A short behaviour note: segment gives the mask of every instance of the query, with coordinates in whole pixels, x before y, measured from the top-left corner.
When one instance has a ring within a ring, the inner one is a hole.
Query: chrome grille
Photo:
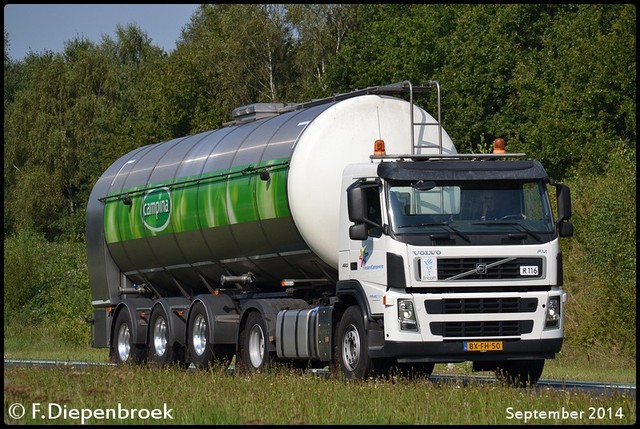
[[[430,322],[430,328],[433,335],[439,335],[448,338],[458,337],[462,338],[469,337],[490,337],[517,336],[530,333],[533,329],[533,320],[526,320],[524,321],[487,321],[465,322]]]
[[[512,297],[508,298],[470,298],[431,300],[425,300],[425,307],[428,314],[476,314],[499,313],[514,313],[535,312],[538,304],[538,298],[527,298]]]
[[[445,280],[462,281],[475,280],[527,279],[540,278],[543,273],[543,264],[541,258],[440,258],[437,260],[438,268],[438,280]],[[536,266],[538,271],[537,275],[522,276],[520,273],[520,266]]]

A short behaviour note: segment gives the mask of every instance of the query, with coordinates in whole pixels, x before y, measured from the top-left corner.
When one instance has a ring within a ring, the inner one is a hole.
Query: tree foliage
[[[329,72],[333,58],[341,51],[345,37],[355,24],[356,10],[357,6],[353,5],[321,4],[292,4],[286,6],[286,18],[294,30],[292,35],[294,41],[292,59],[292,68],[295,72],[295,81],[289,83],[297,89],[291,95],[302,92],[308,99],[326,97],[330,82]]]
[[[615,345],[635,355],[636,317],[636,170],[635,151],[624,148],[615,150],[602,175],[582,171],[568,181],[574,193],[574,220],[576,236],[567,254],[572,254],[573,263],[569,268],[571,291],[571,313],[577,325],[570,330],[570,335],[583,347]]]
[[[596,280],[589,283],[606,304],[606,317],[617,315],[635,328],[636,7],[627,4],[321,4],[310,5],[224,4],[200,6],[186,25],[174,51],[166,54],[137,25],[117,26],[114,40],[107,36],[98,44],[78,37],[67,42],[63,52],[33,52],[18,62],[10,57],[11,35],[4,31],[4,238],[31,230],[51,240],[84,241],[84,209],[93,184],[111,163],[134,148],[223,126],[234,108],[253,102],[300,102],[371,86],[409,80],[416,84],[438,79],[442,89],[442,122],[460,152],[485,152],[493,138],[505,137],[510,152],[526,152],[530,157],[541,160],[552,178],[569,181],[574,187],[576,235],[570,242],[573,249],[599,255],[595,261],[582,258],[572,272],[590,273]],[[421,101],[430,112],[436,108],[432,98]],[[585,295],[579,285],[574,286],[578,295]]]

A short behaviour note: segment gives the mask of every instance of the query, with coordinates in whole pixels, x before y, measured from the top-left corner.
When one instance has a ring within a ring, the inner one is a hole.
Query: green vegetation
[[[85,245],[74,242],[51,242],[30,231],[25,231],[4,241],[4,315],[5,341],[8,341],[7,329],[15,328],[17,333],[28,327],[39,327],[31,331],[41,332],[44,327],[49,337],[62,345],[86,345],[90,336],[90,326],[88,322],[92,315],[91,297],[88,284]],[[46,350],[51,348],[43,342]]]
[[[4,307],[5,358],[28,352],[30,358],[100,357],[89,349],[91,306],[84,245],[85,209],[93,184],[109,165],[128,151],[149,144],[220,127],[236,107],[253,102],[301,102],[359,88],[408,80],[417,83],[437,79],[443,88],[443,124],[460,152],[486,152],[494,137],[505,137],[509,152],[522,152],[542,161],[552,178],[572,186],[575,236],[563,241],[565,288],[568,292],[564,348],[557,360],[548,364],[542,377],[629,381],[625,375],[635,374],[636,333],[636,7],[630,4],[438,5],[425,4],[303,5],[202,5],[186,27],[174,53],[163,53],[137,26],[117,27],[115,40],[107,37],[99,44],[78,38],[68,42],[63,53],[33,53],[18,62],[10,57],[10,33],[4,36]],[[336,395],[334,383],[303,378],[310,399],[303,410],[287,399],[298,392],[283,375],[283,389],[267,396],[269,380],[252,383],[218,377],[209,385],[192,382],[192,373],[175,373],[174,384],[166,389],[168,397],[179,398],[186,389],[197,389],[208,405],[204,411],[191,404],[180,406],[180,420],[188,422],[291,422],[402,423],[406,422],[505,423],[504,407],[511,405],[518,409],[551,409],[575,403],[565,394],[551,394],[546,402],[537,403],[527,395],[514,399],[512,391],[495,393],[493,414],[478,404],[466,405],[464,399],[475,395],[453,389],[433,392],[434,386],[403,387],[416,398],[438,397],[437,401],[412,401],[394,385],[383,385],[400,400],[394,406],[377,396],[375,384],[348,384]],[[96,405],[105,388],[85,383],[72,392],[60,388],[60,399],[74,394],[73,406]],[[250,390],[239,394],[266,398],[245,408],[227,405],[225,398],[238,382]],[[155,404],[149,397],[160,377],[147,370],[141,404]],[[444,418],[445,409],[425,407],[457,399],[461,416]],[[121,387],[132,399],[140,386],[128,382]],[[29,385],[30,374],[15,370],[20,385]],[[435,111],[432,98],[417,101],[430,111]],[[116,400],[117,390],[110,389],[103,405]],[[98,374],[112,383],[118,376]],[[345,408],[343,403],[356,403],[360,408]],[[628,406],[620,399],[610,406]],[[276,411],[283,402],[287,413]],[[358,392],[366,385],[367,396]]]
[[[81,410],[73,419],[72,409],[92,411],[99,409],[157,409],[159,418],[88,419],[83,423],[102,424],[347,424],[470,424],[633,424],[636,420],[636,400],[627,396],[617,395],[596,395],[554,390],[516,389],[496,384],[473,383],[464,387],[456,382],[436,383],[425,380],[382,380],[350,381],[276,369],[272,373],[247,376],[228,375],[224,368],[216,367],[206,371],[186,371],[179,368],[160,369],[123,367],[104,367],[44,369],[30,368],[5,368],[5,404],[20,403],[31,412],[33,403],[38,403],[41,410],[48,410],[52,402],[54,413],[66,408],[68,417],[45,421],[58,424],[81,424]],[[28,413],[16,423],[28,424],[43,424],[42,413]],[[5,422],[16,422],[7,415],[5,406]]]

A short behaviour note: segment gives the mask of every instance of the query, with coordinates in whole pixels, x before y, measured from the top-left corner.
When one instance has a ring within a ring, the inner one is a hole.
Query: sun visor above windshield
[[[378,167],[378,175],[384,179],[407,180],[468,180],[528,180],[547,179],[547,173],[538,161],[526,160],[511,160],[507,161],[491,160],[475,161],[459,160],[449,160],[445,161],[413,161],[381,162]]]

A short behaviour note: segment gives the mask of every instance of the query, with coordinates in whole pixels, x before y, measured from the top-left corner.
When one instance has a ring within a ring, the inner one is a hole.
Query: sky
[[[198,4],[26,4],[4,4],[4,30],[9,33],[9,57],[13,60],[22,60],[29,52],[40,53],[46,51],[63,52],[65,43],[78,37],[90,40],[97,44],[101,43],[103,34],[115,39],[115,31],[118,24],[124,25],[135,24],[151,38],[151,43],[161,48],[168,53],[173,51],[183,28],[198,8]]]

